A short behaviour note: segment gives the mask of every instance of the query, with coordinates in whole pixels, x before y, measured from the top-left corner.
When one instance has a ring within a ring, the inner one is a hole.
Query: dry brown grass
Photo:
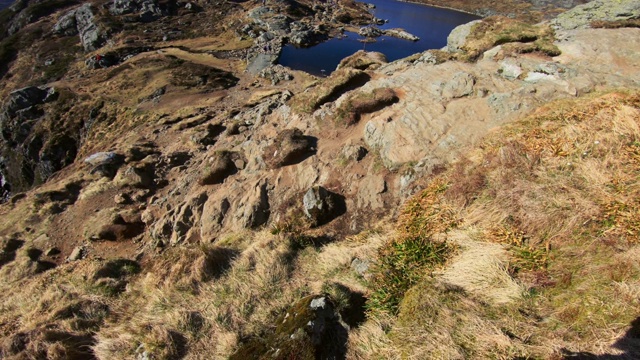
[[[473,229],[475,240],[503,243],[511,249],[510,273],[528,289],[528,296],[507,305],[495,308],[461,289],[452,289],[424,273],[420,284],[408,291],[400,302],[398,320],[389,324],[391,347],[402,350],[404,357],[468,358],[559,357],[561,352],[588,354],[623,354],[623,358],[638,357],[637,346],[629,328],[640,313],[640,301],[635,297],[640,285],[640,269],[637,265],[640,210],[638,176],[640,172],[640,93],[613,92],[576,100],[566,100],[547,105],[525,120],[496,131],[478,149],[432,183],[449,185],[440,194],[440,200],[410,211],[418,202],[412,201],[405,208],[405,214],[416,226],[414,232],[427,231],[424,236],[432,236],[429,225],[418,220],[447,204],[460,219],[459,229]],[[369,331],[367,336],[358,339],[356,347],[377,339],[376,331]],[[361,358],[378,353],[375,348]],[[446,227],[435,232],[446,232]]]
[[[35,275],[27,250],[34,234],[27,234],[24,246],[16,252],[16,260],[0,269],[0,320],[1,352],[17,340],[15,334],[27,334],[23,356],[63,358],[90,348],[99,359],[132,359],[147,353],[151,358],[227,359],[248,336],[262,337],[274,328],[274,320],[299,299],[312,293],[329,292],[342,310],[348,308],[348,293],[357,293],[367,297],[391,283],[360,276],[350,267],[353,259],[371,259],[380,254],[393,263],[397,275],[406,276],[396,300],[397,317],[384,312],[372,312],[365,322],[349,329],[348,357],[356,359],[389,358],[559,358],[561,349],[599,354],[623,353],[633,359],[636,339],[625,333],[640,313],[639,191],[640,155],[640,94],[619,92],[550,104],[523,121],[497,131],[465,159],[435,179],[428,188],[406,204],[393,233],[389,228],[321,245],[296,241],[295,236],[312,237],[322,235],[318,230],[281,231],[276,235],[266,232],[249,232],[219,240],[214,247],[176,247],[144,260],[141,271],[116,271],[114,281],[122,281],[121,292],[104,291],[95,275],[108,264],[92,258],[62,265]],[[498,242],[510,250],[511,266],[487,269],[501,281],[513,276],[528,290],[524,297],[498,306],[470,291],[449,285],[432,272],[436,265],[446,266],[455,249],[445,235],[453,228],[466,232],[477,242]]]
[[[473,26],[470,34],[466,39],[465,44],[462,48],[463,52],[461,56],[462,60],[472,61],[478,58],[486,51],[498,45],[503,45],[504,52],[508,54],[537,52],[549,56],[556,56],[560,54],[559,50],[554,44],[554,31],[547,25],[531,25],[520,21],[499,16],[494,16],[483,19],[483,21]]]
[[[389,88],[375,88],[372,92],[366,93],[359,92],[342,102],[340,106],[337,110],[337,121],[346,123],[346,125],[352,125],[356,123],[360,120],[361,115],[378,111],[399,101],[399,99],[395,91]]]
[[[336,99],[343,93],[347,91],[361,86],[369,80],[370,76],[364,72],[359,70],[346,68],[335,71],[327,78],[315,86],[308,89],[304,92],[296,95],[291,101],[292,108],[296,111],[306,113],[311,113],[316,110],[322,105]]]

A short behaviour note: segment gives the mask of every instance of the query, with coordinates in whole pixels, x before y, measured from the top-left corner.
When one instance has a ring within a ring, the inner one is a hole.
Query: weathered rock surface
[[[457,52],[462,51],[462,48],[466,41],[466,40],[470,33],[472,28],[477,24],[481,22],[481,20],[476,20],[465,24],[461,25],[455,28],[449,35],[447,39],[447,50],[450,52]]]
[[[77,25],[77,29],[80,36],[80,39],[85,51],[92,51],[96,50],[102,46],[106,40],[104,35],[96,22],[96,19],[93,6],[89,3],[87,3],[75,10],[75,17]]]
[[[200,221],[203,207],[209,196],[205,193],[199,193],[187,199],[177,207],[164,214],[159,220],[154,223],[150,230],[156,247],[163,247],[169,245],[175,245],[185,241],[196,242],[200,242],[200,234],[199,230],[196,226]],[[148,226],[154,219],[146,220],[143,215],[143,219]]]
[[[380,87],[390,87],[405,94],[397,107],[391,107],[371,118],[364,128],[364,139],[368,146],[379,151],[385,165],[392,167],[408,162],[424,162],[432,165],[455,158],[455,150],[467,144],[472,144],[491,128],[522,116],[541,104],[555,99],[570,97],[592,91],[603,86],[626,87],[637,87],[639,79],[638,56],[628,50],[639,46],[636,28],[603,33],[596,30],[577,30],[561,33],[567,40],[557,43],[563,54],[551,60],[525,56],[498,61],[489,56],[475,64],[448,62],[438,65],[419,63],[408,66],[398,62],[384,66],[378,71],[392,75],[387,78],[371,81],[363,86],[360,91],[365,92]],[[617,72],[613,73],[605,69],[615,60]],[[417,78],[430,79],[428,83],[412,81]],[[342,98],[335,103],[341,104]]]
[[[580,5],[559,15],[558,17],[551,21],[552,26],[558,30],[568,30],[589,28],[592,22],[597,21],[615,21],[635,19],[640,19],[640,2],[632,0],[617,0],[613,1],[607,0],[595,0],[586,4]]]

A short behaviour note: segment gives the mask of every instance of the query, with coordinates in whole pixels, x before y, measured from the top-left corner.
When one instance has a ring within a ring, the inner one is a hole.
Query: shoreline
[[[471,15],[477,16],[481,19],[485,17],[480,15],[479,14],[459,9],[451,7],[436,5],[427,4],[414,1],[406,0],[395,0],[399,2],[400,2],[416,4],[430,7],[443,9],[455,11]]]

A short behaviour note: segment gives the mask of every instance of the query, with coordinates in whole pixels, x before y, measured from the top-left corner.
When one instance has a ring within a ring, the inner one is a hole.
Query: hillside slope
[[[382,54],[357,52],[325,79],[270,64],[283,44],[295,38],[313,42],[335,35],[339,28],[371,21],[364,5],[342,0],[335,6],[280,0],[259,7],[256,3],[102,2],[18,3],[2,30],[2,106],[2,198],[0,212],[0,357],[8,359],[124,359],[503,358],[635,358],[639,357],[638,174],[640,123],[640,1],[593,1],[538,25],[497,15],[459,27],[449,37],[448,46],[387,64]]]

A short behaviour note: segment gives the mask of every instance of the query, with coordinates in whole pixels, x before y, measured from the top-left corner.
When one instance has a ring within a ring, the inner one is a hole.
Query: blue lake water
[[[0,10],[1,10],[11,5],[12,4],[14,0],[0,0]]]
[[[414,42],[387,36],[379,37],[375,43],[363,43],[357,40],[363,38],[354,33],[346,32],[347,38],[335,38],[310,48],[297,48],[291,45],[285,46],[279,59],[279,63],[293,69],[302,70],[315,75],[330,74],[336,67],[340,60],[360,50],[375,51],[385,54],[389,62],[400,59],[425,50],[441,48],[445,46],[447,37],[452,30],[459,25],[478,19],[478,16],[452,10],[392,0],[370,0],[366,1],[377,6],[372,11],[375,17],[390,20],[385,24],[378,27],[382,29],[401,28],[419,37],[419,41]]]

